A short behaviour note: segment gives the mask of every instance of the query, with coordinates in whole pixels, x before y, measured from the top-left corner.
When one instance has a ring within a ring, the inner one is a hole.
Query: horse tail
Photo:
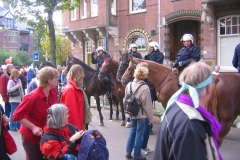
[[[113,94],[112,97],[113,106],[116,107],[117,107],[119,103],[117,99],[115,94]]]
[[[217,111],[217,102],[218,104],[217,97],[217,85],[219,81],[219,78],[217,77],[213,79],[212,93],[208,104],[207,109],[211,114],[212,112],[213,117],[214,116],[218,121],[219,119]]]

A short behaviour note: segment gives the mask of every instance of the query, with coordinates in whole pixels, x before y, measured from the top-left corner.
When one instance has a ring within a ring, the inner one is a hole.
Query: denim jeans
[[[147,146],[149,138],[150,132],[152,127],[151,123],[149,126],[148,122],[148,118],[146,118],[145,121],[145,131],[143,136],[143,140],[142,149],[145,149]]]
[[[10,103],[11,105],[10,120],[10,130],[17,130],[15,129],[20,128],[20,123],[18,122],[13,121],[13,114],[16,108],[18,107],[19,103],[15,102],[12,102]]]
[[[131,127],[127,143],[126,150],[127,153],[131,153],[134,147],[134,157],[137,157],[141,155],[141,150],[143,141],[143,137],[145,130],[145,126],[146,119],[131,119]]]
[[[11,106],[9,102],[5,102],[5,114],[8,118],[9,116],[10,118]]]

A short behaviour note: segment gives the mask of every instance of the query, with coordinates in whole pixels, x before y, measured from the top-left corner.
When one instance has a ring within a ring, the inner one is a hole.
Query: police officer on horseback
[[[173,64],[173,70],[175,71],[179,70],[178,71],[179,76],[180,74],[184,69],[185,68],[193,61],[198,62],[200,59],[200,48],[193,43],[194,41],[194,39],[192,35],[190,34],[184,34],[182,38],[181,37],[181,41],[183,41],[184,46],[177,54],[176,59]]]
[[[130,45],[130,50],[129,54],[136,58],[142,59],[142,55],[141,54],[137,52],[137,45],[133,43],[133,44]]]
[[[104,48],[101,46],[99,46],[96,50],[99,54],[95,59],[95,52],[92,52],[92,64],[97,64],[97,71],[99,72],[101,68],[104,61],[104,58],[102,57],[109,58],[110,58],[110,55],[109,54],[105,52]]]
[[[146,60],[150,60],[160,64],[163,64],[164,56],[162,52],[160,52],[159,48],[159,44],[156,42],[150,42],[149,45],[149,50],[150,52],[146,55],[145,55],[144,59]]]

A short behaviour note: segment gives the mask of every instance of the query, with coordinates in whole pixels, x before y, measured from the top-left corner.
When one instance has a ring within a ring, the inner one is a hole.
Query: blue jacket
[[[92,55],[92,64],[97,64],[97,69],[98,73],[100,69],[101,68],[104,61],[103,57],[101,56],[103,55],[99,55],[95,58],[93,54]],[[105,58],[110,58],[110,55],[105,52],[103,52]]]
[[[30,69],[27,73],[27,82],[31,82],[32,78],[34,78],[35,77],[34,72]]]
[[[193,61],[198,62],[200,59],[200,48],[194,44],[191,44],[190,47],[186,47],[184,46],[177,54],[176,59],[173,64],[173,68],[177,67],[178,65],[179,67],[179,71],[181,71],[186,67]],[[182,64],[182,66],[179,66],[179,62],[183,63]]]
[[[238,73],[240,73],[240,44],[238,44],[235,49],[234,56],[232,62],[233,66],[237,69],[238,69]]]
[[[136,58],[142,59],[142,55],[140,53],[136,52],[129,52],[129,54]]]
[[[149,53],[148,55],[145,55],[144,59],[147,60],[153,61],[160,64],[163,64],[164,57],[163,53],[158,50],[157,51]]]

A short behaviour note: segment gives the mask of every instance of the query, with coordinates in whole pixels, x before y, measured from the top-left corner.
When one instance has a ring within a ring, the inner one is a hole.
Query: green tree
[[[19,60],[21,64],[21,66],[27,66],[32,65],[30,64],[34,61],[32,59],[28,53],[24,51],[20,51],[13,57],[18,57]]]
[[[50,44],[50,52],[49,52],[51,63],[56,66],[56,44],[55,29],[53,19],[52,20],[54,11],[60,11],[69,10],[69,11],[79,6],[81,0],[33,0],[35,1],[29,0],[4,0],[2,1],[7,1],[15,9],[16,17],[17,18],[21,21],[27,22],[27,23],[39,33],[44,33],[45,29],[45,26],[47,26],[49,30]],[[34,15],[34,19],[30,19],[30,15]]]

